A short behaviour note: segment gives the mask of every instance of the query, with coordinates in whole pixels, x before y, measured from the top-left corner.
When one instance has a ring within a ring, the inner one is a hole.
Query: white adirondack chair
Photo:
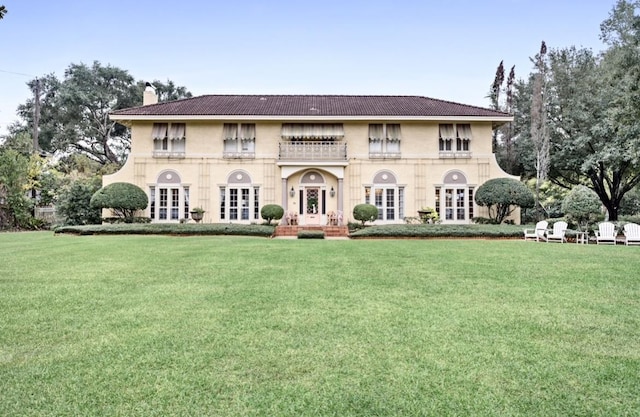
[[[547,242],[558,242],[563,243],[567,241],[565,235],[568,225],[565,221],[559,221],[553,224],[553,231],[547,231],[546,238]]]
[[[640,245],[640,225],[633,223],[626,223],[623,231],[625,238],[625,245]]]
[[[524,229],[524,240],[531,239],[535,239],[537,242],[541,240],[546,240],[545,234],[547,230],[548,222],[546,221],[540,221],[536,224],[534,229]]]
[[[597,244],[611,244],[616,245],[616,240],[617,232],[614,224],[610,222],[601,222],[598,226],[598,230],[595,231],[595,235]]]

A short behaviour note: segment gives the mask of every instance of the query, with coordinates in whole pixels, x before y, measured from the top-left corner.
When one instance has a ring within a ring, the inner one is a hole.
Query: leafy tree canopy
[[[92,65],[80,64],[71,64],[67,69],[62,80],[58,79],[53,73],[30,81],[28,85],[33,92],[39,91],[40,102],[39,135],[39,146],[47,152],[81,153],[102,164],[123,164],[130,147],[130,134],[127,128],[110,120],[109,113],[115,110],[141,105],[145,85],[145,81],[137,81],[125,70],[95,61]],[[35,99],[31,98],[18,107],[18,113],[23,122],[9,127],[10,135],[16,135],[22,132],[29,134],[33,131]],[[179,87],[170,81],[165,82],[153,81],[160,101],[173,100],[192,96],[184,87]]]
[[[546,84],[544,108],[546,120],[545,128],[549,135],[550,143],[550,161],[548,177],[551,181],[567,189],[580,184],[585,184],[596,193],[607,210],[610,220],[617,220],[623,196],[640,183],[640,91],[637,87],[640,83],[640,1],[618,0],[608,18],[601,24],[601,38],[608,44],[608,49],[597,55],[590,50],[571,47],[550,50],[543,65],[548,65],[544,80]],[[531,135],[531,107],[534,76],[516,86],[517,96],[514,101],[515,113],[515,125],[518,132],[517,154],[522,156],[519,162],[526,176],[535,176],[535,148]]]

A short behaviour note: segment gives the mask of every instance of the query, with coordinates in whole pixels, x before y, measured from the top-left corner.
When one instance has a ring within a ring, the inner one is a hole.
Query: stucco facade
[[[487,212],[472,201],[475,190],[488,179],[510,176],[499,167],[491,149],[492,127],[512,120],[510,115],[485,109],[421,97],[360,96],[204,96],[168,103],[152,104],[114,112],[111,118],[132,128],[131,152],[122,170],[104,177],[103,184],[130,182],[147,191],[151,202],[145,213],[155,222],[176,222],[189,217],[189,211],[197,206],[205,209],[204,222],[261,222],[260,208],[266,204],[279,204],[301,224],[325,224],[337,213],[341,222],[351,221],[354,206],[366,202],[378,206],[379,218],[375,224],[403,223],[405,217],[417,216],[417,210],[426,206],[437,208],[443,223],[470,223],[473,216],[487,216]],[[146,96],[147,103],[153,103],[153,97]]]

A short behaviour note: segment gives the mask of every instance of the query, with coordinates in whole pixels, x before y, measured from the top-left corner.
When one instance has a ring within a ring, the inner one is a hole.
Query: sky
[[[503,61],[507,73],[514,64],[517,79],[525,79],[532,70],[531,58],[537,53],[543,39],[549,48],[586,47],[596,52],[605,49],[599,38],[600,23],[608,17],[616,0],[282,0],[109,0],[0,0],[8,12],[0,22],[0,135],[7,133],[6,127],[17,120],[16,108],[33,95],[25,83],[52,72],[61,80],[70,64],[99,62],[126,70],[138,81],[170,80],[197,95],[212,94],[305,94],[418,95],[485,107],[489,106],[487,95],[498,65]]]

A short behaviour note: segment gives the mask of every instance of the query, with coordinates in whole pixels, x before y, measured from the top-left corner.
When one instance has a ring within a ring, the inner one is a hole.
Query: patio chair
[[[546,236],[546,242],[558,242],[563,243],[567,241],[565,235],[568,225],[565,221],[559,221],[554,223],[552,231],[547,231]]]
[[[598,230],[595,231],[595,235],[597,244],[611,244],[616,245],[616,240],[617,232],[614,224],[610,222],[602,222],[598,224]]]
[[[633,223],[627,223],[624,227],[623,231],[625,238],[625,245],[636,245],[640,244],[640,225]]]
[[[297,212],[293,211],[289,211],[286,216],[287,224],[290,225],[298,225],[298,216]]]
[[[546,240],[545,234],[547,230],[548,222],[546,221],[540,221],[536,224],[534,229],[524,229],[524,240],[531,239],[535,239],[537,242],[541,240]]]

